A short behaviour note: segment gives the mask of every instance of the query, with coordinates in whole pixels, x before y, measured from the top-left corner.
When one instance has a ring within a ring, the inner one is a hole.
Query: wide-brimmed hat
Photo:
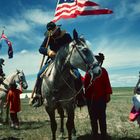
[[[53,22],[52,21],[50,22],[46,25],[46,27],[48,31],[53,30],[57,27],[60,27],[62,25],[57,25]]]
[[[105,58],[103,53],[99,53],[99,55],[95,55],[95,57],[99,63],[99,64],[103,65],[102,64]]]
[[[98,61],[102,61],[106,58],[104,58],[104,54],[102,53],[97,54],[99,55],[95,55],[95,56]]]
[[[6,61],[2,58],[0,58],[0,65],[4,65],[4,61]]]
[[[56,25],[55,23],[51,21],[52,22],[47,23],[46,27],[47,29],[47,31],[43,34],[46,35],[47,35],[49,31],[52,31],[57,28],[60,28],[61,25]]]

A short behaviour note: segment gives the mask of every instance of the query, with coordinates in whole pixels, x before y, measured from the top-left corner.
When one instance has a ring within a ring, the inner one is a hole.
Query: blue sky
[[[140,31],[139,27],[140,19],[140,1],[138,0],[93,0],[102,6],[102,8],[108,8],[114,11],[114,13],[110,15],[81,16],[75,19],[60,20],[56,24],[62,24],[62,29],[66,29],[71,35],[74,28],[76,28],[80,35],[83,35],[87,41],[89,45],[95,54],[100,52],[105,54],[105,60],[103,65],[108,71],[112,87],[122,86],[135,86],[138,79],[138,73],[140,70]],[[4,69],[6,76],[17,69],[23,69],[26,75],[29,86],[29,89],[32,89],[35,82],[36,77],[42,57],[38,50],[44,38],[44,33],[46,30],[46,23],[53,19],[54,14],[57,0],[33,0],[35,1],[27,0],[3,0],[5,1],[0,0],[0,7],[1,10],[0,15],[0,32],[2,32],[2,27],[6,26],[5,33],[7,36],[13,43],[14,55],[14,59],[8,59],[6,52],[7,46],[3,46],[2,50],[0,50],[0,57],[5,59],[5,64]]]

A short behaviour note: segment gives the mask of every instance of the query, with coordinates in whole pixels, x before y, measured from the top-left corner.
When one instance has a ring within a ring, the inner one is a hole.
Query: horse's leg
[[[69,108],[66,108],[67,113],[68,117],[67,120],[66,125],[68,132],[68,140],[71,140],[72,138],[72,131],[74,128],[74,109],[71,105]]]
[[[60,125],[61,123],[60,128],[60,132],[62,132],[63,134],[64,130],[64,111],[62,107],[58,107],[57,109],[61,119],[60,118],[60,122],[61,120]]]
[[[52,140],[56,140],[56,136],[57,124],[55,118],[55,110],[54,109],[52,110],[47,107],[45,107],[46,110],[50,118],[51,124],[52,138]]]
[[[74,122],[74,126],[72,130],[72,135],[75,136],[76,136],[76,131],[75,124]]]
[[[59,137],[63,137],[64,133],[64,111],[62,107],[60,105],[57,109],[60,116],[60,122],[61,120],[60,124],[60,128],[61,136]]]

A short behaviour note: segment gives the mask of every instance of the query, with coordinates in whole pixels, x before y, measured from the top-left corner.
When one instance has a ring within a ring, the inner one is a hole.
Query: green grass
[[[113,88],[113,94],[111,98],[111,102],[107,105],[107,122],[108,132],[112,139],[113,140],[139,140],[140,138],[140,129],[138,126],[137,122],[130,122],[129,119],[129,113],[132,106],[132,102],[131,99],[133,95],[133,88],[129,87],[125,88]],[[20,125],[20,130],[13,130],[9,128],[9,125],[0,126],[0,139],[12,137],[22,140],[51,140],[51,136],[50,123],[48,116],[43,106],[37,109],[35,109],[28,105],[28,99],[23,99],[22,102],[22,112],[19,113]],[[76,109],[75,120],[76,127],[78,140],[90,140],[90,136],[89,135],[91,131],[90,123],[88,114],[87,109],[85,106],[81,111],[79,108]],[[57,118],[58,126],[58,130],[59,130],[59,122],[60,120],[57,114],[56,120]],[[57,136],[59,135],[59,131],[58,131],[57,132]],[[65,133],[67,132],[66,130]]]

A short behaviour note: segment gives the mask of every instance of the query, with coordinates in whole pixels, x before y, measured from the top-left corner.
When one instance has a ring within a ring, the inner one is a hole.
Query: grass
[[[107,106],[107,122],[108,132],[112,139],[113,140],[139,140],[140,138],[140,129],[137,124],[137,122],[130,122],[128,117],[132,104],[131,99],[133,95],[133,88],[113,88],[113,94],[111,100],[111,101]],[[20,125],[20,130],[13,130],[9,128],[9,125],[6,125],[0,126],[0,140],[17,140],[47,140],[51,140],[51,136],[50,123],[48,116],[43,106],[37,109],[35,109],[28,105],[28,99],[24,99],[20,102],[22,102],[22,112],[19,113]],[[89,118],[88,114],[87,109],[85,106],[81,111],[79,108],[76,109],[75,120],[76,127],[78,140],[90,140],[90,136],[91,130]],[[60,122],[58,115],[56,117],[58,124],[58,129],[59,127],[59,120]],[[59,135],[59,131],[57,131],[57,136]],[[65,133],[67,132],[66,130]]]

